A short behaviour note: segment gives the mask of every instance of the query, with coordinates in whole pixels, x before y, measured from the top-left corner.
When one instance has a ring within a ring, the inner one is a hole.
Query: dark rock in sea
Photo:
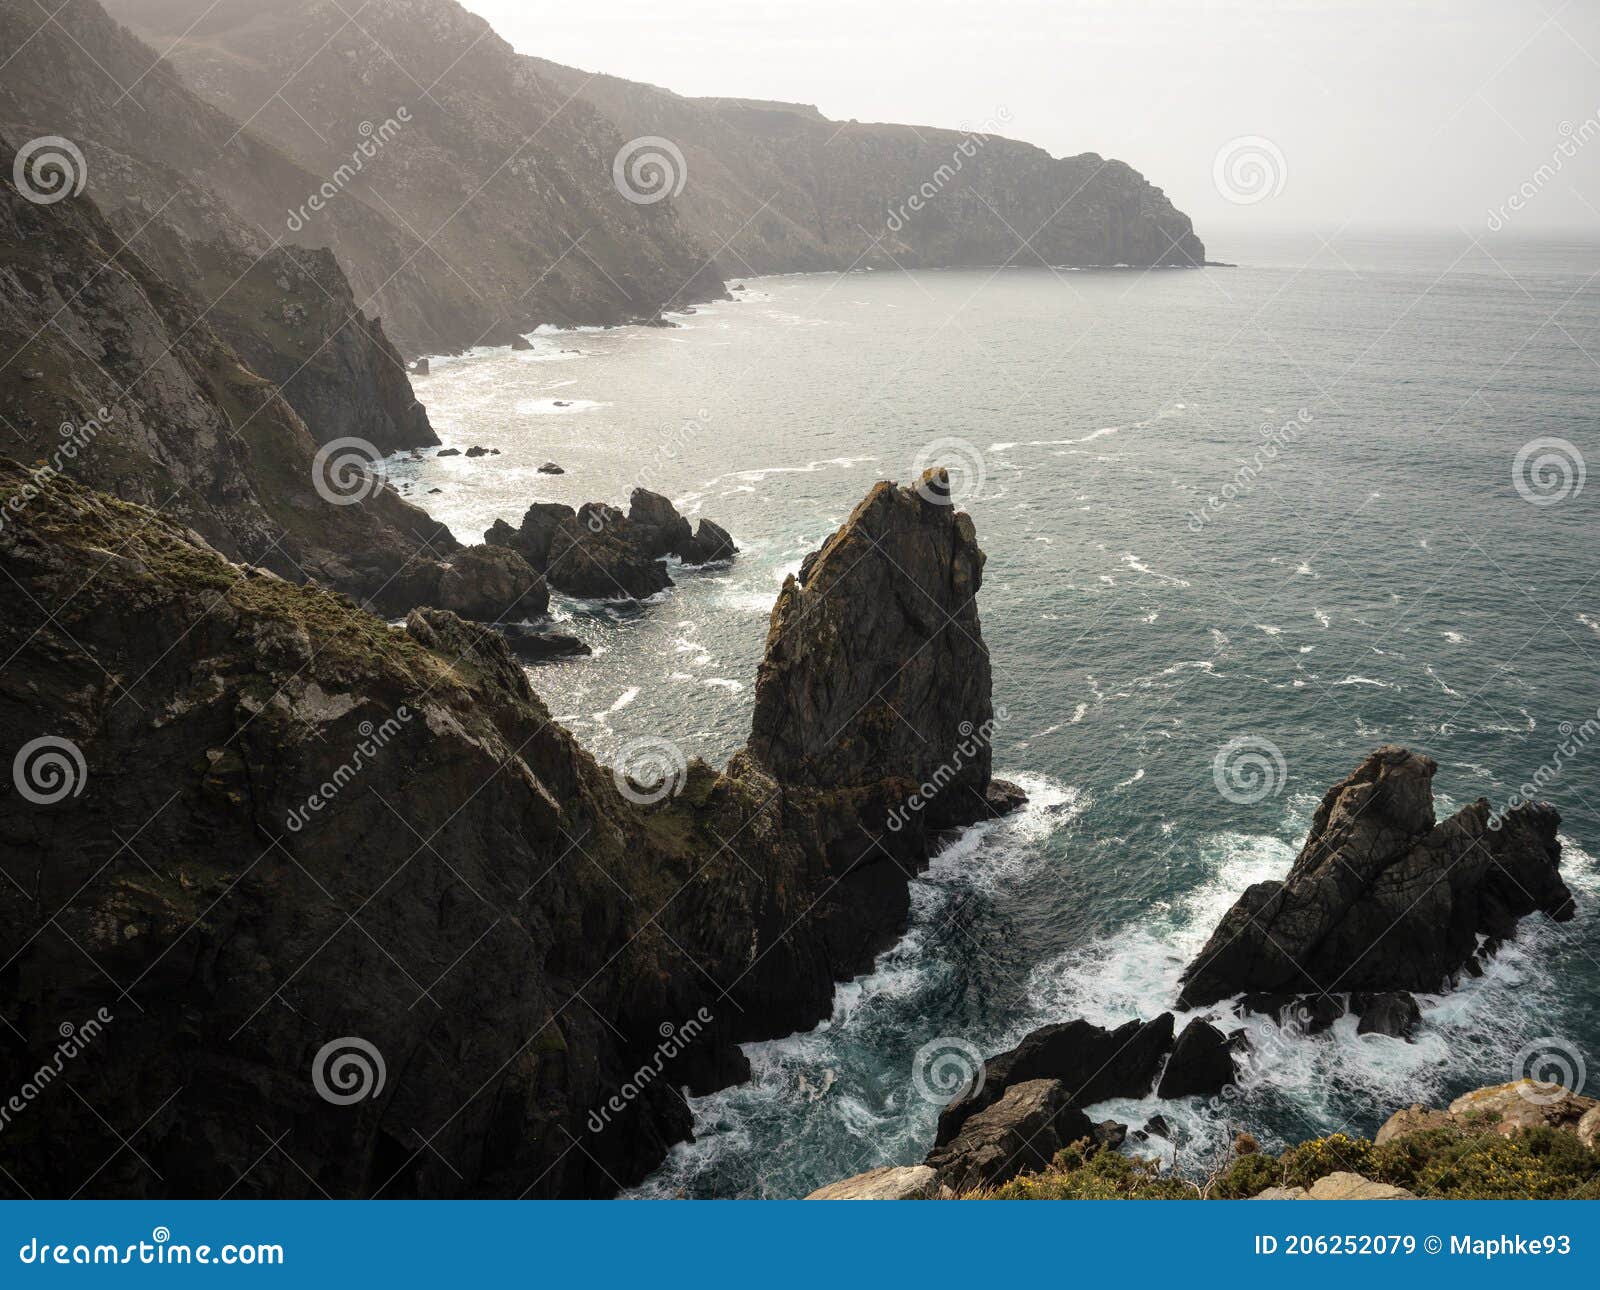
[[[1420,1009],[1413,996],[1406,991],[1369,994],[1354,994],[1351,998],[1351,1008],[1360,1018],[1357,1029],[1358,1034],[1376,1034],[1409,1039],[1421,1022]]]
[[[985,800],[988,817],[995,818],[1004,816],[1022,808],[1028,801],[1026,791],[1016,784],[1002,778],[993,778],[985,792]]]
[[[438,487],[433,487],[427,490],[430,495],[442,493],[442,489]]]
[[[637,486],[630,495],[627,517],[640,545],[648,554],[658,557],[679,552],[691,541],[692,533],[689,521],[681,516],[668,498]]]
[[[553,407],[566,407],[571,406],[571,402],[566,400],[561,400],[553,400]]]
[[[550,475],[560,475],[565,473],[564,468],[553,462],[547,461],[538,467],[538,473]]]
[[[654,328],[675,328],[680,325],[659,314],[650,317],[637,320],[639,325]]]
[[[499,450],[486,448],[478,445],[473,445],[466,451],[465,455],[470,458],[476,458],[491,455],[500,455]]]
[[[1141,1098],[1153,1089],[1161,1062],[1173,1043],[1174,1017],[1169,1012],[1148,1023],[1133,1020],[1110,1032],[1081,1019],[1037,1028],[1012,1049],[986,1060],[983,1083],[971,1096],[951,1104],[941,1113],[936,1136],[937,1145],[951,1141],[969,1118],[996,1102],[1012,1084],[1046,1078],[1061,1083],[1066,1102],[1078,1107],[1116,1097]]]
[[[570,595],[596,599],[641,599],[673,585],[663,557],[670,554],[685,558],[703,553],[698,545],[704,539],[707,551],[718,551],[717,559],[729,558],[736,549],[723,529],[702,520],[699,534],[691,535],[689,524],[665,497],[641,488],[634,489],[628,513],[600,502],[588,502],[576,510],[562,503],[536,503],[529,508],[517,530],[499,519],[485,534],[485,542],[516,548],[536,570],[543,571],[551,587]]]
[[[1167,1140],[1172,1139],[1172,1129],[1169,1121],[1162,1114],[1156,1114],[1147,1121],[1143,1127],[1143,1131],[1148,1136],[1161,1138]]]
[[[518,352],[525,351],[529,351],[534,348],[530,340],[525,336],[521,334],[516,334],[511,341],[511,349]]]
[[[538,662],[556,658],[591,655],[592,650],[584,641],[572,635],[548,630],[507,623],[500,627],[514,653],[523,661]]]
[[[693,535],[678,553],[686,564],[701,565],[731,560],[739,551],[729,532],[709,519],[701,519]]]
[[[465,618],[485,622],[494,622],[541,616],[548,608],[549,595],[544,580],[517,551],[504,546],[482,545],[467,548],[455,555],[443,570],[434,603]]]
[[[926,486],[948,478],[936,468],[911,489],[878,483],[841,530],[802,562],[801,575],[787,577],[773,612],[767,654],[758,673],[750,752],[781,781],[806,785],[877,781],[885,766],[902,767],[906,775],[905,798],[935,828],[986,817],[995,717],[990,701],[991,671],[987,651],[979,647],[976,602],[984,562],[969,515],[925,500]],[[894,598],[907,583],[915,590],[909,603]],[[950,617],[930,612],[935,604],[951,605]],[[919,792],[923,785],[939,785],[928,799]],[[954,747],[965,751],[952,761],[946,751]]]
[[[1129,1128],[1127,1124],[1108,1119],[1094,1126],[1092,1137],[1096,1145],[1114,1149],[1121,1147],[1127,1138]]]
[[[1218,1029],[1201,1018],[1195,1018],[1188,1023],[1177,1039],[1160,1080],[1158,1096],[1166,1100],[1193,1095],[1214,1096],[1235,1080],[1234,1059],[1229,1039]]]
[[[450,457],[462,455],[461,450],[453,448],[443,448],[435,455],[438,457]]]
[[[428,375],[430,370],[428,357],[420,357],[412,364],[410,369],[413,375]]]
[[[1560,922],[1573,917],[1573,901],[1559,874],[1558,813],[1547,804],[1525,804],[1497,817],[1482,798],[1436,824],[1431,791],[1435,762],[1392,745],[1374,752],[1348,778],[1328,791],[1317,811],[1306,842],[1285,880],[1259,883],[1244,892],[1183,976],[1181,1000],[1185,1007],[1199,1007],[1242,992],[1299,993],[1312,983],[1321,991],[1435,991],[1446,988],[1474,957],[1480,935],[1510,937],[1519,918],[1539,910]]]
[[[1053,1079],[1034,1079],[1011,1086],[999,1099],[965,1121],[958,1135],[936,1147],[925,1162],[936,1171],[942,1183],[957,1192],[1001,1185],[1021,1172],[1044,1169],[1062,1147],[1081,1138],[1092,1138],[1095,1126],[1069,1102],[1064,1085]]]

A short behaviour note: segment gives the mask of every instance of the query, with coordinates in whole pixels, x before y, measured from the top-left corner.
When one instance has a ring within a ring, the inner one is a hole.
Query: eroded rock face
[[[1057,1080],[1037,1079],[1011,1085],[998,1100],[966,1121],[953,1139],[932,1151],[926,1163],[937,1172],[940,1182],[957,1192],[1001,1185],[1022,1172],[1042,1170],[1066,1143],[1091,1135],[1094,1128],[1083,1114],[1069,1105],[1064,1086]]]
[[[1184,974],[1180,1003],[1193,1008],[1249,991],[1290,994],[1320,991],[1439,991],[1474,960],[1481,937],[1511,937],[1519,918],[1539,910],[1560,922],[1573,916],[1572,897],[1559,876],[1558,814],[1546,804],[1522,805],[1491,823],[1490,806],[1481,798],[1442,823],[1435,823],[1431,785],[1435,767],[1433,760],[1390,745],[1374,752],[1348,778],[1328,791],[1316,813],[1307,841],[1285,880],[1255,884],[1244,893]]]
[[[758,673],[750,754],[782,784],[855,786],[897,776],[917,793],[918,810],[935,826],[984,818],[992,757],[991,670],[975,607],[985,558],[968,515],[929,499],[928,481],[947,481],[943,470],[934,470],[915,488],[878,483],[839,531],[803,562],[800,576],[787,578],[772,614],[765,657]],[[966,755],[952,760],[946,750],[966,748]]]
[[[692,759],[674,790],[652,805],[633,802],[549,714],[499,631],[437,608],[416,609],[397,630],[331,591],[229,563],[184,524],[59,478],[38,487],[17,463],[0,460],[0,649],[11,657],[0,680],[6,758],[37,737],[68,739],[82,760],[80,794],[51,806],[0,785],[0,959],[0,1005],[11,1024],[0,1044],[0,1079],[13,1088],[53,1055],[62,1024],[111,1011],[110,1033],[73,1061],[72,1084],[110,1123],[139,1129],[137,1158],[65,1096],[31,1103],[27,1134],[7,1132],[7,1172],[38,1196],[70,1195],[86,1180],[93,1196],[592,1196],[643,1177],[692,1126],[679,1086],[704,1093],[749,1076],[737,1043],[794,1032],[830,1014],[836,980],[863,971],[905,925],[908,877],[927,861],[930,837],[920,815],[894,833],[883,822],[901,780],[786,786],[743,755],[721,774]],[[312,1077],[325,1046],[355,1036],[380,1054],[387,1078],[365,1101],[335,1106]]]

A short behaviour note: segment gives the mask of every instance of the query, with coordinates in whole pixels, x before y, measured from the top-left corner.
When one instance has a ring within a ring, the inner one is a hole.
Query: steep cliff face
[[[356,434],[385,450],[437,442],[381,323],[356,303],[340,265],[329,254],[274,247],[286,234],[279,211],[288,193],[312,193],[323,181],[185,88],[156,53],[110,19],[93,0],[70,0],[50,16],[28,4],[0,4],[0,48],[22,50],[0,76],[0,130],[17,148],[43,136],[64,136],[82,161],[54,146],[44,152],[68,157],[69,183],[79,179],[119,233],[106,250],[139,259],[200,301],[207,319],[258,374],[275,382],[320,443]],[[385,259],[410,292],[428,294],[427,281],[414,282],[400,235],[355,202],[329,212],[343,239]]]
[[[47,471],[64,473],[179,519],[231,557],[263,565],[295,580],[311,577],[395,608],[410,607],[404,584],[418,569],[457,548],[447,530],[370,478],[317,459],[318,444],[284,398],[211,329],[206,307],[133,254],[117,256],[121,241],[87,196],[37,206],[8,184],[0,188],[0,242],[7,248],[0,272],[0,384],[7,410],[0,427],[0,449]],[[10,174],[13,150],[0,139],[0,167]]]
[[[305,246],[332,246],[362,299],[371,294],[388,327],[408,353],[504,342],[540,323],[600,324],[654,315],[666,305],[718,297],[723,284],[698,241],[680,222],[670,205],[630,202],[612,183],[612,159],[628,139],[599,111],[520,57],[480,19],[449,0],[371,0],[354,22],[344,7],[319,0],[279,0],[272,4],[151,4],[127,0],[108,7],[164,51],[195,93],[316,177],[309,186],[279,187],[269,204],[220,184],[219,191],[263,227]],[[337,191],[318,210],[306,204],[326,181]]]
[[[676,202],[682,219],[702,237],[725,275],[865,267],[1201,265],[1205,249],[1187,217],[1130,165],[1092,153],[1057,159],[1038,147],[1003,137],[1003,121],[984,122],[968,132],[904,125],[832,121],[808,105],[730,99],[686,98],[660,88],[534,60],[542,72],[599,106],[629,135],[668,137],[684,154],[688,179]]]
[[[1198,265],[1205,254],[1188,218],[1129,165],[1090,153],[1061,159],[1000,135],[1004,122],[990,122],[971,133],[898,125],[830,121],[808,106],[755,101],[697,98],[520,55],[452,0],[372,0],[356,25],[322,0],[211,4],[209,0],[112,0],[110,8],[164,50],[195,92],[319,176],[338,172],[366,124],[385,123],[404,105],[409,118],[340,196],[415,234],[416,264],[445,269],[454,283],[429,276],[424,294],[384,284],[385,318],[409,348],[504,339],[536,322],[602,322],[720,293],[720,275],[862,267],[994,265]],[[319,212],[295,238],[317,235],[335,248],[360,289],[380,286],[395,267],[388,255],[370,255],[353,225],[347,236]],[[624,144],[660,137],[670,142],[624,153],[621,181],[612,172]],[[426,291],[453,302],[451,318],[428,314]],[[452,319],[463,311],[478,328],[464,334]]]
[[[0,1137],[7,1175],[36,1195],[604,1195],[643,1175],[691,1125],[679,1086],[705,1092],[748,1074],[735,1042],[785,1033],[826,1016],[837,979],[860,971],[903,923],[907,879],[925,862],[931,837],[919,813],[897,832],[882,826],[904,783],[870,777],[856,761],[787,785],[743,755],[723,775],[692,761],[651,786],[599,767],[547,713],[499,635],[438,610],[418,610],[394,629],[330,592],[227,563],[184,525],[58,477],[42,481],[0,462],[0,650],[0,722],[20,775],[0,783],[0,1010],[0,1076],[15,1089],[54,1057],[64,1022],[111,1016],[72,1060],[71,1090],[45,1086]],[[921,595],[885,566],[881,589],[908,612]],[[135,1139],[126,1153],[74,1093]],[[957,525],[960,563],[981,562],[967,525]],[[819,670],[844,665],[819,643],[804,653]],[[942,556],[906,576],[930,589]],[[882,625],[902,640],[914,631],[886,610]],[[852,521],[829,548],[852,545]],[[961,605],[937,591],[941,616]]]

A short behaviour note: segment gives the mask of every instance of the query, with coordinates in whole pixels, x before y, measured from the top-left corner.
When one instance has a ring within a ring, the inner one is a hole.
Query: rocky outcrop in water
[[[593,599],[642,599],[674,585],[663,557],[673,555],[692,565],[732,559],[738,550],[725,530],[705,519],[695,532],[666,497],[636,487],[627,513],[600,502],[589,502],[576,509],[561,503],[536,503],[529,507],[517,529],[498,519],[485,534],[486,543],[515,550],[554,588],[571,596]]]
[[[1246,991],[1288,996],[1342,992],[1435,992],[1445,988],[1495,944],[1514,935],[1520,918],[1538,911],[1563,922],[1575,913],[1571,895],[1559,876],[1558,814],[1546,804],[1525,804],[1498,816],[1482,798],[1442,822],[1435,822],[1432,793],[1433,760],[1388,745],[1371,754],[1351,775],[1324,795],[1305,844],[1285,879],[1255,884],[1242,895],[1183,974],[1181,1004],[1197,1008]]]
[[[936,841],[919,812],[896,832],[884,827],[915,769],[903,755],[873,781],[854,768],[838,782],[783,783],[747,753],[720,774],[696,760],[671,766],[658,792],[598,765],[547,712],[501,633],[439,609],[417,609],[396,629],[330,590],[227,562],[186,524],[58,477],[41,480],[0,461],[1,722],[17,774],[0,783],[0,962],[0,1080],[13,1089],[53,1058],[63,1025],[110,1013],[104,1032],[72,1059],[71,1086],[99,1115],[53,1086],[6,1128],[6,1182],[40,1196],[601,1196],[642,1177],[692,1125],[679,1088],[705,1092],[749,1075],[736,1044],[806,1028],[831,1012],[835,981],[862,971],[904,928],[908,885]],[[926,549],[887,590],[908,607],[931,588],[942,616],[963,608],[929,571],[980,560],[965,521],[961,548]],[[806,650],[816,668],[849,666],[813,639]],[[908,628],[879,610],[876,626],[908,640]]]
[[[907,780],[906,800],[934,827],[985,818],[996,715],[990,703],[991,668],[978,628],[976,604],[984,562],[970,519],[939,494],[945,475],[936,469],[910,490],[879,483],[836,535],[803,562],[799,575],[788,577],[779,595],[757,681],[750,754],[780,782],[807,785],[866,784],[890,772]]]

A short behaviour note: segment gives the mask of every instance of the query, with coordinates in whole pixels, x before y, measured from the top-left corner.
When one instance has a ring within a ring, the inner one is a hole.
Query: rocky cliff
[[[65,136],[32,155],[34,166],[60,159],[67,171],[34,171],[38,179],[82,183],[118,234],[104,249],[120,261],[136,258],[195,299],[208,322],[260,376],[274,382],[320,444],[355,434],[385,450],[437,442],[412,392],[401,360],[367,301],[359,306],[339,264],[331,254],[277,245],[287,234],[276,213],[288,194],[314,192],[323,181],[184,87],[156,53],[110,19],[93,0],[69,0],[49,17],[27,4],[0,4],[0,48],[27,51],[8,62],[0,79],[0,132],[19,148],[42,137]],[[384,257],[399,278],[409,282],[400,236],[354,202],[331,213],[346,241]]]
[[[683,219],[713,251],[724,275],[804,270],[978,266],[1192,266],[1204,263],[1204,248],[1187,217],[1130,165],[1091,152],[1059,159],[1032,145],[1004,137],[1005,120],[993,119],[963,130],[830,120],[810,105],[718,98],[687,98],[653,86],[536,62],[544,73],[601,108],[629,135],[670,138],[683,154],[688,179],[676,203]]]
[[[917,812],[896,832],[882,824],[919,769],[899,755],[876,778],[857,762],[794,783],[745,753],[720,774],[697,761],[603,769],[551,718],[498,634],[438,610],[417,610],[397,629],[328,591],[227,562],[184,524],[57,476],[42,479],[0,463],[1,720],[18,773],[0,787],[0,1011],[0,1077],[39,1093],[0,1135],[6,1173],[35,1195],[602,1196],[639,1177],[691,1129],[680,1086],[705,1092],[748,1073],[736,1042],[786,1033],[828,1015],[835,981],[863,970],[904,923],[907,879],[925,863],[934,835]],[[868,554],[886,611],[869,626],[908,644],[954,629],[951,568],[981,565],[968,520],[905,489],[884,504],[944,538],[908,567]],[[71,1054],[70,1090],[32,1077],[57,1059],[64,1024],[94,1018],[96,1034]],[[930,732],[982,717],[988,694],[949,686]],[[844,625],[841,652],[814,640],[802,651],[814,669],[838,668],[861,650],[866,621]],[[975,616],[952,657],[970,666],[984,649]],[[775,614],[773,628],[800,637],[833,629]],[[852,544],[853,519],[828,547]]]
[[[331,246],[356,289],[408,353],[455,350],[479,343],[503,343],[541,323],[599,324],[655,315],[665,306],[721,296],[724,290],[706,249],[681,223],[671,205],[630,202],[612,183],[612,159],[628,139],[600,111],[515,53],[482,19],[448,0],[370,0],[355,22],[343,7],[320,0],[277,0],[273,3],[129,3],[108,5],[114,15],[140,31],[214,113],[247,124],[249,134],[314,177],[309,183],[279,184],[269,193],[233,179],[212,185],[251,221],[302,246]]]
[[[406,349],[455,348],[549,322],[610,322],[721,293],[721,275],[844,268],[983,265],[1199,265],[1205,252],[1187,217],[1130,166],[1090,153],[1060,159],[1003,135],[1003,120],[965,131],[826,120],[813,108],[784,103],[699,99],[518,54],[454,0],[372,0],[355,23],[322,0],[211,4],[209,0],[111,0],[110,10],[162,48],[193,91],[315,175],[336,174],[367,127],[409,116],[332,206],[363,205],[405,244],[400,277],[388,248],[369,249],[367,229],[318,211],[294,239],[334,246],[360,292],[375,291],[388,324]],[[284,215],[252,206],[252,220],[277,228]]]
[[[158,273],[141,255],[116,255],[122,241],[87,195],[36,205],[8,184],[0,188],[0,355],[0,385],[8,408],[0,427],[0,450],[30,463],[42,474],[63,473],[178,518],[230,557],[260,564],[294,580],[313,578],[398,610],[416,603],[405,585],[409,576],[457,549],[451,534],[351,463],[318,456],[318,443],[275,385],[247,366],[212,327],[206,303]],[[0,165],[9,175],[15,154],[0,139]]]

